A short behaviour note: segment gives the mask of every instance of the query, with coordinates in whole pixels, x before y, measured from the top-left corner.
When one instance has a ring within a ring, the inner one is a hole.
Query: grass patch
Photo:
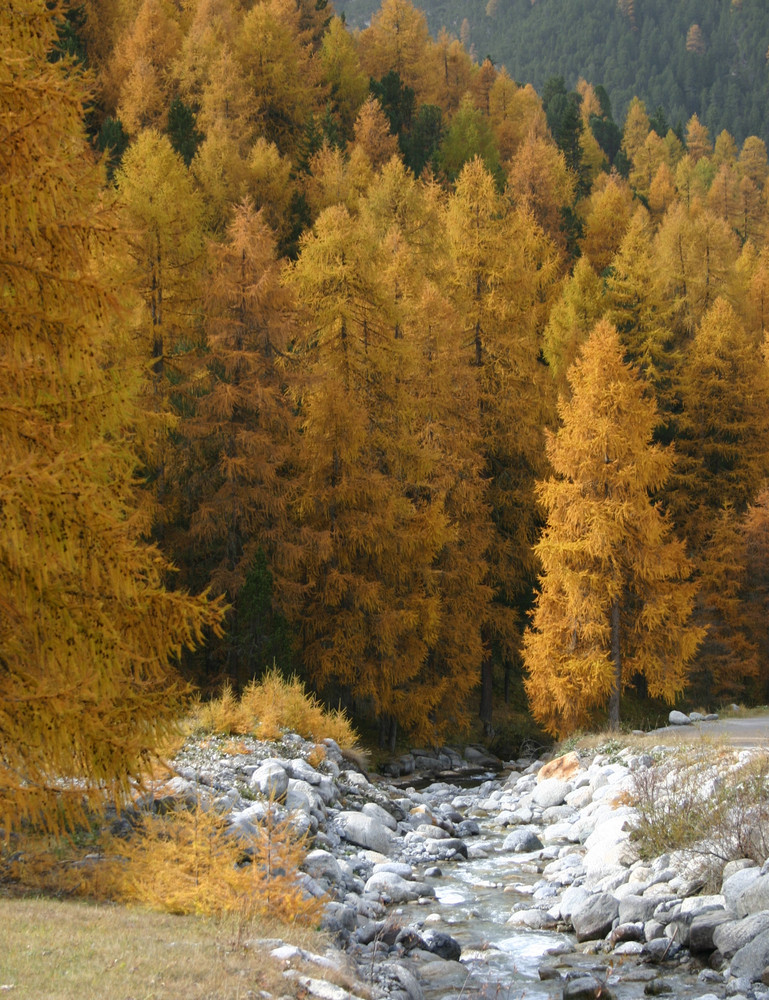
[[[281,967],[268,955],[268,949],[238,939],[236,923],[191,916],[182,917],[113,905],[34,898],[0,898],[0,925],[3,929],[3,946],[0,950],[0,989],[19,1000],[102,1000],[106,997],[121,1000],[255,1000],[263,989],[277,996],[295,994],[295,985],[281,974]],[[265,921],[251,929],[252,937],[277,937],[313,951],[323,951],[328,942],[324,935]]]

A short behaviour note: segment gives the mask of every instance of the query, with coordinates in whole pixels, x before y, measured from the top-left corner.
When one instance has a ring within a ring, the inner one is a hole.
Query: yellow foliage
[[[125,799],[161,735],[172,727],[181,686],[172,679],[182,648],[195,648],[208,628],[218,631],[222,613],[217,603],[164,587],[171,567],[159,550],[145,542],[149,506],[137,490],[140,460],[137,443],[151,434],[152,423],[137,402],[143,372],[126,335],[119,287],[112,279],[116,216],[104,208],[101,170],[95,165],[83,127],[86,83],[67,59],[52,63],[48,58],[56,43],[59,7],[35,0],[0,5],[0,178],[0,383],[0,455],[0,824],[7,835],[29,821],[56,830],[85,818],[85,803],[99,810],[107,797]]]
[[[289,819],[277,820],[271,809],[253,837],[235,836],[228,828],[227,818],[198,804],[193,810],[178,810],[162,815],[149,815],[128,842],[114,841],[110,846],[121,858],[112,864],[115,897],[127,902],[136,902],[173,913],[220,916],[235,912],[243,922],[261,915],[276,916],[288,922],[313,923],[318,917],[324,900],[305,897],[296,876],[305,853],[305,840],[297,835]]]
[[[230,687],[226,685],[219,697],[197,707],[194,714],[194,725],[205,732],[241,735],[250,735],[266,740],[279,739],[284,730],[293,730],[306,739],[332,738],[343,748],[353,748],[358,738],[346,714],[340,710],[327,710],[318,701],[314,695],[306,691],[301,681],[296,677],[287,680],[275,669],[271,669],[258,681],[252,681],[238,698]]]

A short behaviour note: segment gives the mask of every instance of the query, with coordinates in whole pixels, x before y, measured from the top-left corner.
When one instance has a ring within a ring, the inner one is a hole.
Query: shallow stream
[[[660,994],[691,1000],[713,991],[713,984],[697,981],[697,972],[670,962],[660,967],[644,964],[637,956],[596,954],[590,946],[577,945],[575,935],[551,930],[531,930],[506,923],[517,905],[530,900],[535,886],[542,880],[536,854],[513,854],[500,850],[505,835],[478,816],[482,836],[471,839],[474,847],[482,847],[489,857],[440,864],[442,876],[426,879],[434,888],[437,897],[426,905],[414,903],[396,907],[395,914],[401,923],[423,925],[423,929],[447,932],[461,944],[464,972],[452,963],[453,975],[447,968],[442,974],[439,963],[430,963],[435,969],[417,966],[427,1000],[482,998],[506,1000],[562,1000],[564,981],[583,973],[592,973],[619,1000],[632,1000]],[[542,965],[555,970],[552,979],[540,979]]]

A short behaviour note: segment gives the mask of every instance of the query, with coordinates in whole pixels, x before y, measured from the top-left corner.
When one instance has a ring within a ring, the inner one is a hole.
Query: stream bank
[[[205,792],[216,806],[229,812],[232,831],[245,834],[260,820],[271,796],[314,841],[302,876],[306,893],[327,896],[324,923],[337,942],[336,959],[354,962],[361,990],[346,994],[323,980],[323,963],[335,958],[318,955],[318,977],[298,973],[293,965],[313,958],[275,947],[293,991],[333,1000],[367,993],[408,1000],[501,996],[551,999],[612,996],[626,1000],[665,993],[686,998],[761,997],[769,992],[762,979],[769,961],[769,873],[747,860],[723,867],[714,890],[703,894],[703,872],[688,854],[665,855],[642,863],[629,834],[636,818],[628,797],[638,774],[653,767],[664,748],[650,747],[648,752],[622,750],[580,758],[575,753],[548,763],[527,758],[508,763],[504,771],[467,789],[458,784],[466,769],[483,765],[450,756],[454,781],[437,780],[420,789],[369,777],[351,768],[332,741],[325,742],[326,758],[314,767],[306,761],[313,746],[289,734],[280,745],[251,743],[246,754],[227,758],[215,741],[189,746],[179,755],[173,795],[191,798]]]

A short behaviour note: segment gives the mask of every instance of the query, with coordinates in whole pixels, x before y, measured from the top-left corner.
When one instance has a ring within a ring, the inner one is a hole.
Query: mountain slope
[[[433,35],[443,26],[472,45],[477,61],[489,56],[495,64],[504,64],[515,80],[532,83],[540,93],[549,76],[563,76],[568,87],[573,87],[580,76],[607,88],[617,120],[623,120],[629,101],[635,94],[644,100],[650,113],[660,106],[673,127],[696,112],[714,137],[726,127],[739,142],[752,133],[769,140],[769,69],[766,57],[769,44],[769,4],[762,0],[608,0],[423,0],[415,5],[424,10]],[[336,6],[353,26],[363,26],[377,7],[371,0],[336,0]]]

